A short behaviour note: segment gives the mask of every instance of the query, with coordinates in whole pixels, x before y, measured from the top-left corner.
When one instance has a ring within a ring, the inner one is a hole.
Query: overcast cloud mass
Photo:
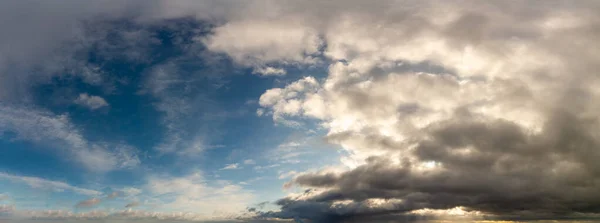
[[[46,1],[0,1],[0,148],[0,218],[0,222],[156,222],[185,221],[216,222],[415,222],[523,220],[593,221],[600,217],[600,31],[600,1],[413,1],[409,0],[347,1],[234,1],[140,0]]]

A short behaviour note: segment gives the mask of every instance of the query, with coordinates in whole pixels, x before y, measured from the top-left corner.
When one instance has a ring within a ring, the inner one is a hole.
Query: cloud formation
[[[229,164],[222,168],[220,169],[223,170],[227,170],[240,169],[241,167],[240,168],[239,163],[231,163],[233,164]]]
[[[366,221],[441,211],[450,213],[454,210],[500,217],[523,217],[590,216],[600,211],[600,195],[596,190],[600,178],[598,125],[600,52],[597,41],[600,37],[597,1],[546,1],[533,8],[528,2],[489,1],[485,2],[465,1],[425,2],[421,1],[260,1],[249,3],[222,1],[131,1],[126,3],[109,0],[83,4],[73,1],[66,7],[30,1],[8,3],[0,8],[0,20],[7,22],[19,17],[20,24],[1,23],[0,28],[8,34],[0,38],[0,100],[20,100],[31,86],[47,81],[69,68],[88,84],[97,85],[105,78],[93,66],[71,57],[77,49],[62,51],[64,46],[77,41],[84,29],[83,23],[94,18],[110,19],[129,18],[134,10],[136,22],[143,23],[186,17],[212,22],[208,36],[199,36],[185,49],[201,46],[187,53],[219,61],[223,55],[261,75],[282,76],[288,66],[307,67],[329,63],[327,74],[323,79],[307,76],[285,86],[268,90],[260,97],[258,115],[270,115],[276,123],[296,127],[306,120],[317,122],[327,133],[324,139],[343,148],[345,170],[326,170],[296,174],[289,184],[307,188],[306,194],[288,196],[278,201],[282,211],[267,212],[264,216],[292,219],[301,218],[324,222]],[[155,150],[186,155],[202,152],[205,142],[200,129],[182,119],[213,104],[202,95],[194,94],[200,79],[220,80],[214,75],[205,74],[223,70],[211,67],[188,76],[177,63],[195,58],[185,56],[149,69],[144,90],[157,99],[156,109],[165,114],[166,139]],[[0,132],[15,132],[18,138],[60,147],[89,169],[105,171],[135,166],[140,162],[133,147],[88,142],[66,116],[2,104],[0,108]],[[147,187],[151,193],[172,198],[165,206],[172,209],[213,208],[232,208],[224,200],[235,204],[236,211],[253,196],[235,185],[209,186],[200,175],[182,177],[152,177]],[[93,194],[64,184],[4,174],[0,177],[33,185]],[[79,102],[93,109],[102,107],[107,102],[86,94]],[[163,218],[161,214],[128,210],[119,215]],[[107,217],[108,213],[90,212],[89,217]],[[48,212],[49,216],[75,215],[67,212]],[[21,10],[43,11],[47,13],[25,13]],[[137,58],[144,53],[132,53],[130,58]],[[206,191],[220,195],[207,198]],[[59,58],[43,62],[38,58]],[[223,169],[236,169],[237,163]],[[173,214],[176,219],[185,214]],[[36,15],[23,18],[23,14]]]
[[[87,93],[83,93],[79,95],[79,97],[73,102],[75,103],[82,106],[89,108],[91,110],[95,110],[102,107],[108,106],[108,103],[106,102],[104,98],[98,96],[88,95]]]
[[[84,200],[78,203],[77,203],[76,207],[83,208],[88,208],[93,207],[101,203],[102,200],[98,198],[92,198],[90,199]]]
[[[317,17],[321,21],[306,25],[318,31],[326,46],[322,54],[332,61],[326,78],[321,81],[306,77],[284,87],[267,90],[260,98],[261,113],[272,115],[274,121],[285,124],[300,122],[307,118],[317,120],[328,132],[326,140],[342,147],[348,155],[341,159],[349,170],[310,172],[298,175],[290,182],[295,185],[316,190],[305,196],[284,198],[277,203],[283,208],[277,215],[289,218],[299,217],[327,222],[344,221],[356,216],[407,214],[424,209],[444,210],[459,207],[493,216],[543,217],[598,213],[599,194],[593,191],[598,185],[600,167],[594,161],[600,156],[597,132],[598,117],[596,99],[600,96],[594,86],[600,83],[595,74],[600,67],[598,50],[591,46],[600,33],[597,29],[600,19],[592,10],[598,8],[597,4],[586,2],[567,6],[557,1],[551,1],[536,8],[513,2],[466,2],[462,4],[443,3],[439,4],[381,1],[367,6],[354,3],[342,8],[327,8],[331,13]],[[307,6],[309,13],[293,14],[306,19],[320,9]],[[321,7],[334,7],[323,2]]]
[[[135,167],[140,163],[136,149],[130,146],[121,144],[112,144],[105,142],[90,142],[85,138],[77,127],[73,125],[67,115],[58,115],[45,111],[33,108],[0,103],[0,132],[15,132],[17,140],[26,140],[37,143],[42,143],[47,144],[55,148],[61,153],[65,153],[84,166],[93,171],[102,172],[110,171],[115,169]]]
[[[0,172],[0,179],[12,181],[13,182],[25,184],[32,188],[40,189],[58,192],[69,191],[79,194],[89,196],[97,196],[103,194],[100,191],[83,188],[78,187],[70,185],[64,182],[56,181],[49,180],[36,177],[22,176],[18,175],[14,175]]]

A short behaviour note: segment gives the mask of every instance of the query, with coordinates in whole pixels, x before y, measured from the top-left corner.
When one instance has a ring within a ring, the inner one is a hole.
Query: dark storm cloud
[[[600,157],[600,143],[597,133],[598,119],[583,119],[565,111],[556,111],[547,121],[542,132],[532,135],[511,122],[493,120],[487,121],[467,119],[458,119],[433,125],[427,129],[428,134],[411,153],[421,161],[435,161],[442,168],[423,171],[415,170],[408,160],[404,160],[404,166],[392,165],[390,160],[380,157],[369,159],[367,164],[341,174],[305,174],[295,178],[293,183],[312,188],[325,188],[326,192],[314,196],[307,200],[283,199],[277,202],[282,208],[281,217],[297,216],[310,219],[331,218],[352,218],[356,215],[378,215],[390,213],[400,214],[419,209],[447,209],[460,206],[499,216],[561,216],[577,213],[600,213],[600,194],[597,189],[600,181],[600,169],[597,161]],[[332,206],[334,201],[352,200],[360,203],[372,198],[391,199],[402,199],[390,210],[376,210],[347,211],[350,206]]]

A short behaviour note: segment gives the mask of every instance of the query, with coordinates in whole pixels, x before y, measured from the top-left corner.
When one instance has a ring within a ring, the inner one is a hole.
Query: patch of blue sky
[[[38,176],[108,193],[125,187],[143,188],[149,175],[158,174],[180,177],[198,171],[203,173],[208,186],[218,187],[223,180],[252,191],[257,196],[257,202],[274,200],[285,195],[282,185],[296,172],[306,171],[315,166],[339,165],[337,150],[318,136],[323,134],[307,131],[320,124],[313,120],[301,120],[305,127],[293,128],[274,123],[270,117],[257,115],[258,99],[267,89],[284,86],[305,76],[312,76],[321,79],[327,74],[327,63],[304,67],[282,64],[272,64],[287,71],[286,76],[266,77],[253,74],[253,69],[234,64],[226,55],[209,52],[196,39],[207,32],[203,25],[186,20],[175,20],[152,27],[141,27],[120,21],[99,24],[110,27],[105,34],[91,28],[91,35],[101,37],[77,55],[85,60],[85,66],[91,67],[104,78],[99,84],[69,74],[79,70],[64,70],[64,74],[34,87],[32,105],[55,114],[65,114],[86,140],[93,143],[121,143],[137,149],[141,165],[129,168],[119,169],[100,175],[89,172],[76,163],[70,161],[52,145],[34,144],[13,139],[7,132],[0,142],[2,148],[0,160],[3,164],[0,171],[27,176]],[[21,183],[4,180],[0,192],[7,191],[16,194],[14,202],[18,207],[40,209],[71,208],[79,201],[95,197],[68,191],[59,192],[50,190],[32,194],[36,189],[29,187],[20,187]],[[82,93],[103,98],[108,104],[95,110],[73,103]],[[117,198],[90,209],[121,208],[132,199]],[[182,141],[173,145],[177,150],[165,153],[157,148],[172,142],[167,139],[172,134]],[[169,77],[160,81],[161,86],[152,86],[153,73],[159,68]],[[139,199],[156,199],[168,202],[168,197],[152,195],[146,192]],[[195,140],[199,141],[197,153],[186,153]],[[168,103],[179,100],[190,109],[182,112],[177,104]],[[24,195],[42,196],[45,202],[35,203],[35,198]],[[177,117],[169,117],[169,109],[174,109]],[[146,43],[140,46],[136,38],[142,38]],[[125,37],[134,35],[141,35],[131,40]],[[232,163],[235,168],[225,168]],[[151,210],[149,206],[139,208]]]

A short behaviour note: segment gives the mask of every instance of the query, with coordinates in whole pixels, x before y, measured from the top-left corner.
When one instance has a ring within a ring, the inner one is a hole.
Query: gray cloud
[[[74,42],[83,43],[94,37],[81,38],[85,20],[131,18],[141,24],[189,16],[214,23],[215,27],[209,37],[196,42],[198,49],[172,63],[161,64],[150,71],[145,90],[158,99],[157,109],[164,113],[168,136],[158,149],[165,152],[198,151],[203,142],[199,134],[185,134],[182,130],[197,125],[182,122],[180,117],[197,111],[187,106],[191,100],[197,105],[212,104],[192,91],[197,86],[175,62],[195,60],[200,56],[221,60],[222,53],[241,65],[253,67],[257,73],[284,74],[284,70],[272,65],[311,65],[323,59],[331,62],[327,77],[321,81],[308,77],[282,88],[268,90],[261,98],[261,114],[272,114],[275,122],[294,123],[305,118],[317,119],[328,132],[327,140],[342,147],[349,154],[344,161],[351,170],[343,172],[318,172],[301,174],[292,181],[295,185],[315,189],[300,197],[287,197],[277,202],[283,210],[264,215],[291,219],[299,217],[327,222],[380,219],[413,216],[415,211],[425,209],[447,209],[461,206],[472,212],[480,211],[490,215],[540,218],[600,212],[599,194],[593,190],[599,186],[598,113],[600,109],[597,72],[600,68],[597,44],[600,34],[597,1],[545,1],[533,8],[530,2],[491,1],[487,2],[463,1],[428,2],[414,1],[378,1],[374,3],[362,1],[260,1],[249,3],[233,1],[184,1],[172,4],[168,1],[97,1],[93,3],[47,4],[31,0],[4,4],[0,12],[0,21],[21,21],[0,25],[6,35],[0,38],[0,72],[5,75],[0,75],[0,99],[21,98],[32,85],[49,80],[61,68],[52,64],[64,64],[92,85],[103,81],[103,75],[73,56],[77,50],[63,47]],[[5,117],[43,117],[62,134],[74,132],[62,116],[32,114],[23,116],[19,109],[4,108]],[[39,137],[31,127],[21,127],[14,118],[0,124],[22,135]],[[131,42],[154,42],[150,34],[136,31],[120,33]],[[128,58],[144,61],[145,51],[129,51]],[[120,47],[104,47],[106,53],[122,51]],[[124,212],[124,215],[153,216],[149,213]],[[84,139],[75,138],[70,144],[87,144]],[[224,70],[210,67],[207,73],[218,73]],[[206,43],[215,53],[207,52],[200,43]],[[43,133],[43,137],[56,139],[55,133]],[[30,72],[35,68],[51,72]],[[45,62],[39,58],[53,58]]]
[[[315,25],[323,34],[326,47],[323,53],[331,59],[341,61],[330,66],[328,77],[308,90],[298,88],[305,80],[300,80],[282,88],[268,90],[260,97],[263,114],[272,114],[274,122],[312,118],[321,122],[329,131],[326,138],[330,143],[339,144],[349,155],[341,159],[351,170],[309,172],[298,175],[291,181],[292,185],[314,189],[302,196],[289,196],[277,202],[283,210],[264,214],[286,218],[301,218],[324,222],[351,222],[357,219],[391,219],[417,215],[425,210],[443,210],[461,207],[470,215],[488,218],[525,219],[593,216],[600,212],[600,194],[594,191],[600,181],[599,148],[597,100],[600,96],[594,86],[600,83],[597,74],[599,54],[592,41],[600,35],[600,18],[589,10],[598,8],[597,4],[585,1],[578,4],[565,4],[559,1],[550,1],[535,9],[520,3],[495,1],[483,3],[465,1],[460,5],[450,2],[440,5],[383,2],[372,6],[327,8],[331,12]]]
[[[140,205],[140,203],[136,201],[128,203],[125,207],[128,208],[136,207]]]

